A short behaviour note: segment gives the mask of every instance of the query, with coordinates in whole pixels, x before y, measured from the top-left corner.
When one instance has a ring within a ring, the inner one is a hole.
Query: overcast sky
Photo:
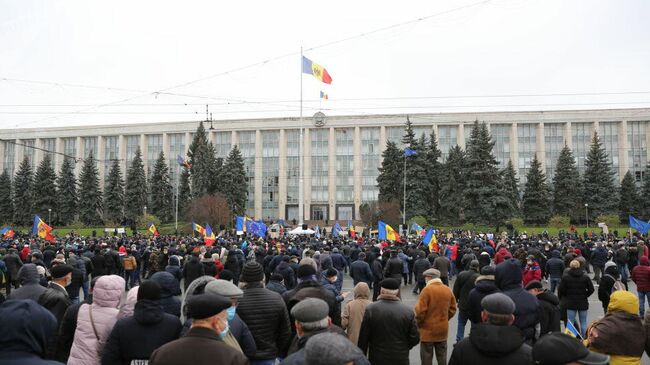
[[[300,92],[300,46],[306,47],[305,56],[326,67],[334,81],[330,87],[305,74],[303,80],[306,117],[321,109],[328,115],[393,113],[397,114],[452,111],[571,109],[650,106],[650,2],[646,0],[518,0],[354,1],[307,2],[303,1],[60,1],[0,0],[0,128],[37,128],[53,126],[195,120],[205,119],[205,104],[209,104],[214,119],[252,118],[299,115]],[[512,96],[568,93],[619,93],[603,95]],[[330,100],[319,102],[319,91],[328,92]],[[404,24],[371,34],[375,29]]]

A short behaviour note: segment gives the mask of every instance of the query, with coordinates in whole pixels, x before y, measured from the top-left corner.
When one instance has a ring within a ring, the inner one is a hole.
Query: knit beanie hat
[[[137,294],[137,301],[144,300],[159,300],[161,296],[161,286],[156,282],[151,280],[147,280],[142,282],[142,283],[139,287]]]
[[[264,271],[261,265],[255,261],[249,261],[244,265],[240,279],[240,281],[248,283],[261,282],[264,278]]]
[[[300,265],[297,271],[297,277],[300,278],[308,277],[312,275],[316,275],[316,271],[313,266],[309,265]]]

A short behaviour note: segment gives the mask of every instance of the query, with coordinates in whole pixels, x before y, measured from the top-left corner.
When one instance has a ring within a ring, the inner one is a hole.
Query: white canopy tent
[[[302,227],[298,227],[293,230],[292,230],[287,233],[294,235],[310,235],[315,233],[315,231],[311,229],[302,229]]]

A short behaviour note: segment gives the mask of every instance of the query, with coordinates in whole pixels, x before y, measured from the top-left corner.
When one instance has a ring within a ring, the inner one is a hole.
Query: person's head
[[[192,320],[192,328],[198,327],[210,329],[224,337],[227,333],[229,327],[227,319],[227,309],[232,305],[229,299],[219,295],[204,293],[205,294],[195,295],[189,298],[187,303],[189,315]]]
[[[383,280],[380,282],[380,293],[383,295],[388,295],[397,296],[399,295],[399,291],[400,283],[398,280],[392,278],[388,278]]]
[[[327,279],[330,283],[334,283],[336,282],[338,277],[338,273],[336,269],[332,268],[327,269],[327,270],[325,274]]]
[[[206,284],[205,289],[205,294],[213,294],[222,296],[229,299],[231,302],[231,306],[227,310],[227,315],[229,322],[234,318],[239,299],[243,296],[243,291],[231,282],[225,280],[217,279]]]
[[[50,273],[52,277],[52,281],[56,283],[65,287],[71,284],[72,278],[72,273],[73,269],[71,265],[61,264],[55,266],[51,268]]]
[[[301,301],[291,309],[291,314],[295,321],[296,332],[299,337],[318,331],[329,328],[331,325],[331,320],[328,315],[329,313],[329,307],[327,303],[321,299],[313,298],[308,298]]]
[[[311,265],[307,264],[303,264],[301,265],[300,265],[297,271],[297,277],[299,282],[313,280],[311,281],[316,281],[315,275],[316,277],[316,269]]]
[[[481,318],[482,322],[498,326],[510,326],[515,320],[514,314],[516,307],[511,298],[501,293],[494,293],[484,297],[481,301],[481,306],[483,309],[481,313]]]
[[[270,278],[270,281],[279,282],[277,283],[282,283],[284,279],[284,278],[281,274],[277,273],[273,273]]]
[[[532,255],[528,255],[526,259],[528,265],[532,265],[534,263],[535,257]]]
[[[360,252],[358,255],[358,259],[362,261],[366,259],[366,253],[364,252]]]
[[[469,269],[474,271],[479,272],[479,270],[480,264],[478,260],[471,260],[470,264],[469,265]]]
[[[244,266],[241,274],[240,281],[245,284],[249,284],[262,282],[264,279],[264,269],[260,264],[255,261],[248,261]]]
[[[430,280],[435,279],[439,279],[441,274],[439,270],[431,268],[423,272],[423,276],[426,282],[428,283]]]
[[[543,286],[541,282],[537,280],[533,280],[526,285],[525,290],[526,290],[531,294],[536,296],[543,292],[544,292]]]
[[[573,269],[579,269],[580,267],[580,262],[576,260],[572,260],[569,265],[570,268]]]
[[[137,295],[137,301],[146,300],[154,300],[152,301],[160,300],[161,296],[161,289],[160,285],[156,282],[151,280],[145,280],[139,285]]]
[[[534,345],[532,351],[533,363],[539,365],[579,365],[583,364],[596,365],[605,365],[609,364],[610,356],[589,351],[579,340],[564,333],[556,332],[542,336]]]
[[[358,360],[364,359],[364,355],[362,351],[345,336],[335,333],[330,333],[327,332],[315,335],[309,340],[305,346],[305,363],[312,365],[349,365],[353,364]]]
[[[33,300],[10,300],[0,304],[0,326],[3,330],[0,333],[0,349],[9,352],[22,352],[35,354],[40,357],[44,356],[48,340],[57,332],[57,321],[53,314]]]

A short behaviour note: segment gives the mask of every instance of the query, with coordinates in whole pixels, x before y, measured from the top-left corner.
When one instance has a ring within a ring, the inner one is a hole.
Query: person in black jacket
[[[226,262],[224,268],[231,271],[234,277],[233,282],[236,286],[239,282],[240,278],[239,278],[243,268],[245,260],[243,253],[240,249],[235,246],[228,252]]]
[[[291,340],[291,328],[286,305],[280,295],[265,288],[263,284],[264,275],[262,266],[254,260],[244,264],[240,280],[244,295],[238,302],[237,313],[248,327],[255,341],[257,349],[255,355],[248,357],[252,361],[273,364],[276,358],[285,356]]]
[[[424,278],[422,274],[431,267],[430,261],[426,259],[426,254],[422,251],[418,251],[417,255],[417,259],[413,264],[413,273],[415,277],[416,283],[417,284],[413,289],[413,294],[418,294],[425,287],[426,283]]]
[[[164,312],[160,303],[161,287],[156,281],[146,280],[139,287],[133,316],[122,318],[115,323],[102,353],[102,365],[128,365],[134,360],[148,360],[155,349],[178,338],[182,327],[179,318]]]
[[[525,288],[528,292],[535,296],[538,300],[541,308],[540,315],[540,336],[553,332],[561,331],[561,316],[558,297],[554,294],[544,289],[542,283],[534,279],[533,281],[529,282]]]
[[[204,255],[203,259],[201,259],[201,264],[203,265],[204,271],[204,275],[215,277],[217,272],[216,266],[211,253],[207,252]]]
[[[420,339],[413,308],[402,304],[399,295],[400,280],[391,278],[386,278],[381,283],[381,293],[377,302],[369,304],[366,308],[360,330],[358,344],[363,353],[367,354],[371,364],[376,365],[409,365],[409,350],[419,343]]]
[[[7,268],[8,280],[8,284],[6,292],[8,296],[11,292],[11,286],[13,286],[16,290],[19,286],[18,273],[20,269],[23,265],[23,263],[17,253],[16,249],[10,248],[7,253],[3,258]]]
[[[602,304],[604,313],[607,313],[607,309],[609,304],[611,294],[614,290],[614,285],[619,279],[619,272],[617,267],[615,263],[609,260],[605,265],[604,273],[600,281],[598,289],[598,297]]]
[[[353,286],[360,282],[364,282],[371,286],[373,281],[373,273],[369,264],[365,262],[366,254],[362,252],[358,254],[358,260],[353,262],[350,267],[350,275],[353,280]]]
[[[84,304],[92,304],[92,292],[99,277],[95,277],[90,282],[89,295],[85,297],[83,302],[70,305],[65,313],[59,328],[56,349],[56,359],[63,363],[67,363],[74,338],[75,331],[76,331],[79,308]]]
[[[312,265],[304,264],[299,267],[297,274],[298,278],[298,284],[295,288],[284,293],[282,295],[289,313],[295,304],[306,298],[316,298],[324,300],[328,305],[330,309],[329,316],[334,320],[338,316],[340,319],[340,311],[337,312],[338,305],[335,294],[323,287],[323,286],[320,282],[315,270]]]
[[[283,279],[282,275],[276,273],[271,275],[270,279],[266,286],[266,288],[272,291],[276,292],[281,295],[285,292],[287,291],[287,289],[284,285],[283,283]]]
[[[515,318],[513,325],[519,328],[528,342],[532,342],[535,336],[535,328],[540,320],[540,308],[537,299],[523,288],[522,281],[523,274],[521,268],[521,261],[511,258],[496,266],[495,283],[502,293],[511,298],[516,305],[514,314]]]
[[[371,252],[369,256],[369,263],[371,270],[373,278],[372,285],[368,284],[373,290],[373,301],[376,301],[379,295],[380,291],[380,282],[384,279],[382,262],[379,254],[375,252]]]
[[[483,309],[481,306],[481,301],[486,296],[500,291],[496,286],[495,281],[495,268],[492,266],[485,266],[480,270],[480,274],[475,281],[475,287],[470,292],[468,297],[469,311],[469,319],[473,325],[481,322],[481,313]]]
[[[386,263],[384,270],[384,278],[393,278],[398,280],[401,282],[402,277],[403,273],[403,268],[404,264],[402,260],[397,256],[397,250],[390,250],[390,257]]]
[[[559,284],[563,275],[565,268],[564,261],[560,258],[561,254],[558,250],[553,250],[551,254],[552,257],[548,260],[545,266],[545,272],[549,277],[550,285],[550,289],[551,293],[555,293],[555,289]]]
[[[456,338],[456,342],[459,342],[464,337],[465,325],[471,316],[471,312],[469,299],[469,295],[472,289],[474,289],[476,280],[479,276],[479,263],[477,260],[473,260],[468,264],[468,269],[461,272],[456,279],[454,284],[453,293],[458,303],[458,322]]]
[[[30,299],[37,302],[41,296],[47,289],[40,284],[41,277],[38,272],[36,264],[27,263],[29,264],[24,264],[18,272],[17,279],[21,286],[17,289],[13,290],[8,296],[7,300],[18,299]]]
[[[199,260],[198,253],[193,253],[189,258],[187,262],[183,265],[182,275],[184,279],[184,291],[186,291],[191,282],[197,278],[205,274],[203,266]]]
[[[593,267],[594,271],[594,282],[599,283],[602,275],[604,275],[604,268],[606,261],[607,263],[608,255],[607,248],[603,247],[602,242],[597,242],[597,246],[592,252],[590,261]]]
[[[108,274],[107,273],[106,268],[106,258],[101,252],[99,249],[96,249],[93,256],[92,255],[91,261],[94,269],[93,270],[93,278]]]
[[[178,257],[174,255],[169,258],[169,264],[165,267],[165,271],[169,272],[171,274],[180,282],[182,278],[182,272],[180,266],[179,259]]]
[[[150,280],[157,282],[161,288],[161,295],[160,302],[165,312],[173,315],[180,318],[181,310],[181,303],[177,296],[181,295],[180,283],[169,273],[165,271],[159,271],[151,276]]]
[[[580,264],[576,259],[570,262],[570,269],[563,277],[558,288],[558,296],[567,312],[567,321],[574,321],[577,313],[579,318],[581,335],[586,339],[587,317],[589,307],[588,298],[594,291],[594,287],[591,280],[580,266]]]

